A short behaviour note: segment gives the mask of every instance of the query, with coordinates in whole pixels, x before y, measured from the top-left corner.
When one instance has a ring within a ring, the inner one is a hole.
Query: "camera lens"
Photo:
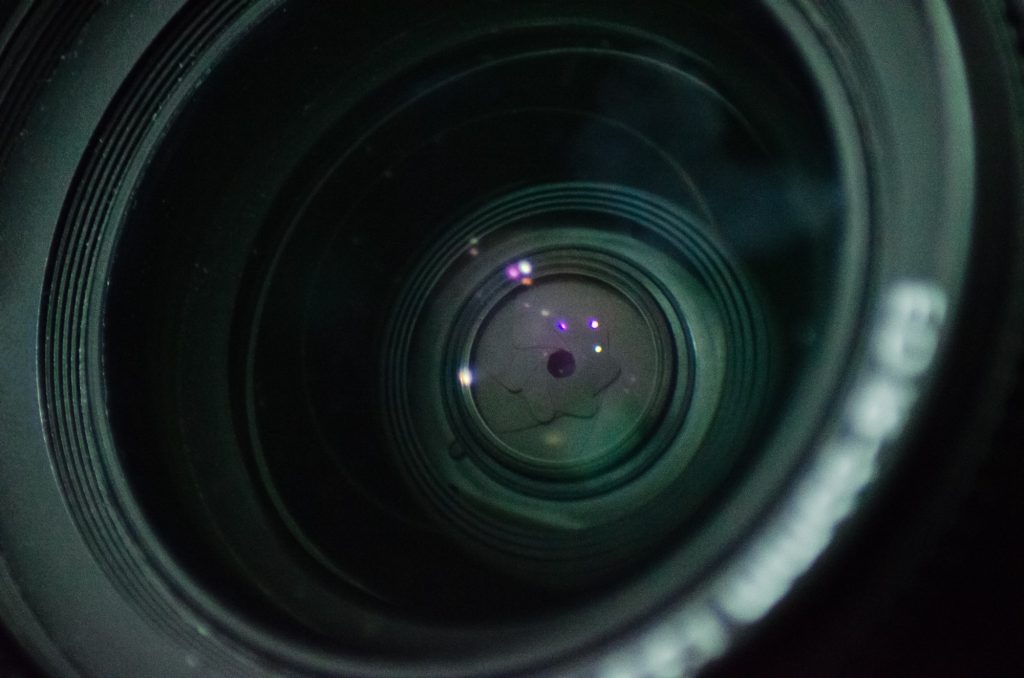
[[[836,190],[825,123],[811,118],[798,144],[786,144],[767,119],[762,134],[717,89],[681,69],[692,57],[649,36],[565,18],[517,28],[500,11],[478,15],[444,51],[429,41],[410,54],[390,49],[371,53],[351,91],[305,82],[310,97],[283,97],[279,107],[255,106],[251,93],[293,87],[294,67],[268,67],[242,44],[187,104],[167,143],[161,144],[111,249],[104,338],[107,393],[114,413],[111,433],[127,452],[122,461],[141,494],[198,514],[190,531],[164,526],[170,546],[205,531],[213,551],[195,565],[200,576],[245,577],[261,593],[248,602],[274,620],[350,641],[354,621],[344,614],[355,591],[403,612],[378,612],[383,621],[423,625],[415,634],[392,629],[364,647],[395,647],[445,629],[446,619],[499,621],[579,609],[601,586],[620,586],[688,531],[751,450],[751,437],[770,420],[769,393],[798,372],[806,354],[783,361],[769,339],[770,325],[827,324],[831,313],[812,308],[778,312],[788,281],[770,251],[749,241],[746,208],[724,222],[710,214],[744,174],[780,186],[771,196],[779,256],[803,258],[822,295],[843,284],[824,272],[840,250],[837,213],[826,197]],[[288,15],[302,29],[284,33],[274,21],[257,28],[251,47],[286,54],[323,41],[320,11]],[[203,190],[237,161],[236,152],[261,157],[221,192]],[[155,340],[164,361],[150,369],[128,347]],[[705,157],[703,190],[685,168],[693,155]],[[295,582],[324,588],[315,602],[296,597]],[[349,54],[322,57],[336,69],[348,66]],[[262,554],[272,533],[277,563]],[[244,136],[231,150],[212,141]],[[253,203],[253,186],[275,186]],[[658,92],[658,104],[641,95],[644,87]],[[251,494],[253,506],[239,505],[238,493]],[[398,543],[415,566],[393,555]],[[813,115],[794,106],[794,121]]]
[[[0,459],[0,616],[46,671],[58,675],[688,675],[756,649],[775,619],[865,535],[883,534],[871,520],[918,481],[937,499],[983,456],[950,443],[927,476],[914,465],[938,438],[995,427],[970,400],[1005,403],[1021,317],[1019,85],[1016,52],[1005,17],[991,7],[723,2],[330,3],[216,0],[132,6],[40,2],[12,10],[0,39],[0,161],[6,169],[0,188],[0,291],[11,300],[0,405],[12,436]],[[931,535],[935,505],[924,502],[907,534]]]
[[[397,336],[385,351],[389,401],[385,411],[409,423],[406,431],[392,424],[398,457],[416,490],[453,525],[468,523],[463,540],[472,548],[488,542],[492,559],[517,575],[538,576],[555,587],[558,576],[576,586],[641,555],[644,546],[676,528],[685,518],[685,506],[741,443],[722,435],[726,425],[732,436],[757,422],[769,357],[763,319],[748,305],[752,290],[724,253],[725,245],[714,243],[677,208],[635,190],[600,184],[556,184],[512,193],[468,216],[457,228],[450,251],[431,257],[432,266],[408,281],[416,300],[400,304],[391,329]],[[696,455],[701,448],[716,451],[714,460]],[[438,402],[436,409],[418,407],[424,402]]]

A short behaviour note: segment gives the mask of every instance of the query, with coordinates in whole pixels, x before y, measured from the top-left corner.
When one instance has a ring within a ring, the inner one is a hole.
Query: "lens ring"
[[[474,549],[522,569],[512,552],[551,562],[556,569],[589,559],[587,567],[603,572],[620,566],[624,543],[645,542],[648,547],[685,520],[697,477],[715,476],[741,450],[744,427],[754,426],[770,363],[766,327],[754,301],[754,290],[708,227],[680,208],[634,188],[585,182],[535,186],[492,201],[453,227],[443,246],[431,251],[410,278],[390,326],[383,370],[396,462],[444,529],[454,529]],[[617,298],[625,324],[644,328],[626,351],[626,378],[619,384],[620,368],[598,359],[570,378],[580,385],[553,392],[563,386],[544,370],[553,350],[565,350],[576,325],[585,339],[604,328],[596,307],[586,301]],[[629,392],[634,381],[651,380],[626,432],[580,458],[551,462],[546,437],[561,434],[582,419],[584,427],[600,428],[602,398]],[[518,439],[523,448],[508,444],[513,436],[494,430],[495,411],[521,409],[503,416],[527,418]],[[530,390],[566,399],[544,411],[530,401]],[[658,529],[640,529],[635,506],[646,504]],[[648,354],[647,373],[637,373],[628,353]],[[488,402],[483,390],[504,391],[505,402]],[[496,362],[520,382],[503,383],[509,374],[490,374]],[[500,319],[510,323],[503,333],[488,325]],[[501,365],[503,352],[517,353]],[[507,316],[510,301],[521,305]]]

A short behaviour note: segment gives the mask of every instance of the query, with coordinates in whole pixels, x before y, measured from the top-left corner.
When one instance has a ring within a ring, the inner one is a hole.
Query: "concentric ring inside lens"
[[[145,400],[130,447],[143,450],[160,431],[154,464],[136,454],[158,517],[180,504],[213,546],[195,557],[226,577],[238,577],[269,615],[354,645],[416,652],[407,639],[464,633],[467,626],[547,617],[606,599],[595,585],[640,585],[642,568],[691,543],[783,406],[778,398],[811,350],[797,342],[828,323],[832,264],[840,252],[829,141],[809,97],[787,80],[792,70],[753,58],[756,31],[739,40],[709,22],[676,20],[686,7],[668,2],[578,16],[546,5],[466,4],[458,22],[426,25],[392,12],[378,32],[396,42],[370,41],[363,18],[350,16],[321,31],[317,8],[289,7],[288,61],[261,62],[261,42],[248,40],[228,68],[217,67],[161,143],[117,251],[113,308],[139,324],[114,328],[107,363],[126,384],[117,397]],[[141,367],[123,357],[153,336],[167,337]],[[319,68],[295,68],[327,43],[340,48],[316,52]],[[388,632],[362,640],[366,619]],[[289,95],[265,101],[267,87]],[[187,532],[169,518],[168,533]]]
[[[575,586],[624,567],[684,521],[739,449],[737,442],[758,418],[745,407],[762,399],[767,337],[752,287],[727,250],[698,218],[665,200],[630,187],[582,182],[542,185],[501,195],[449,228],[452,236],[425,253],[407,283],[390,321],[382,367],[395,464],[406,472],[410,487],[429,510],[438,529],[497,567],[559,587]]]

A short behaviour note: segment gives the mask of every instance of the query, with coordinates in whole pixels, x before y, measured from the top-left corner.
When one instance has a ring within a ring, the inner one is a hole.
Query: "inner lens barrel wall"
[[[254,29],[207,77],[170,125],[117,235],[106,312],[107,387],[124,464],[143,504],[181,506],[185,522],[152,519],[172,549],[197,530],[205,547],[182,556],[200,576],[238,581],[232,602],[282,629],[294,624],[369,652],[410,642],[410,652],[443,642],[486,644],[491,623],[524,618],[603,616],[598,587],[643,586],[637,575],[690,540],[771,429],[789,389],[813,377],[817,340],[855,309],[829,306],[828,298],[855,281],[835,278],[848,238],[828,125],[781,41],[778,61],[756,59],[744,27],[706,24],[717,39],[691,34],[692,22],[673,21],[684,49],[653,20],[665,7],[611,20],[542,8],[469,10],[457,32],[408,16],[408,34],[378,50],[357,38],[338,49],[324,49],[349,33],[344,14],[295,7]],[[371,638],[352,631],[367,618],[385,630]],[[154,362],[138,364],[128,345],[145,345]],[[295,68],[309,59],[317,64],[296,81]],[[761,41],[775,39],[751,16]],[[125,408],[128,393],[145,404]]]

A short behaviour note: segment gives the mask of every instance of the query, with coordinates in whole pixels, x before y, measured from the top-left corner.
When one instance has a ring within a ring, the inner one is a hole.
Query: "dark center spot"
[[[547,366],[548,371],[554,378],[562,378],[571,376],[575,370],[575,360],[573,356],[569,351],[563,350],[557,350],[549,356]]]

